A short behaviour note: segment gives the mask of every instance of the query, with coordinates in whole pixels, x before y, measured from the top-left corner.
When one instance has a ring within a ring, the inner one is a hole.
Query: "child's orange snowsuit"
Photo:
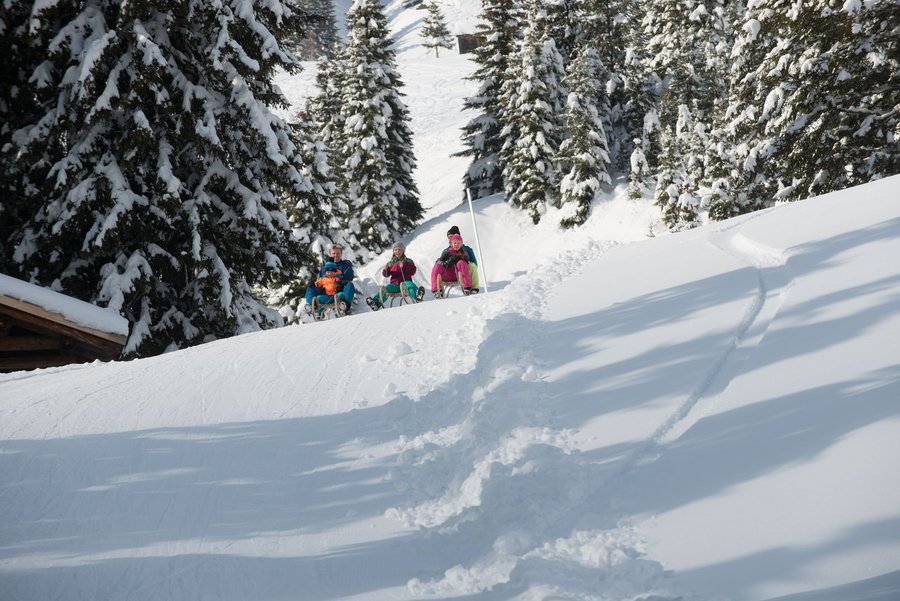
[[[315,285],[319,288],[323,289],[327,295],[334,295],[338,293],[341,285],[340,272],[337,272],[335,276],[331,277],[325,276],[321,277],[315,281]]]

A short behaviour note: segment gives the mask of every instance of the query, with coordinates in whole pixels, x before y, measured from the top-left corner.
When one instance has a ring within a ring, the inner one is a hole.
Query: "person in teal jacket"
[[[340,244],[334,243],[329,248],[329,261],[335,264],[337,268],[337,272],[340,277],[342,287],[344,307],[345,314],[350,314],[352,307],[353,299],[355,295],[355,287],[353,281],[355,277],[352,264],[349,260],[343,260],[342,255],[343,248]],[[311,306],[313,297],[319,294],[323,294],[322,289],[316,285],[315,279],[307,285],[306,296],[306,309],[307,313],[311,313]],[[325,276],[325,267],[324,264],[318,273],[320,278]]]
[[[463,248],[469,256],[469,268],[471,283],[471,292],[476,294],[479,290],[479,279],[476,254],[472,248],[467,245],[463,244]],[[461,235],[460,231],[458,226],[453,225],[447,232],[448,243],[451,236],[456,235]]]

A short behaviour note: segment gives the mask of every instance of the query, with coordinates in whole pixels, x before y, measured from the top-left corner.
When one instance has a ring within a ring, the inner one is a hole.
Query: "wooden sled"
[[[391,293],[386,291],[382,292],[380,288],[376,296],[381,301],[382,307],[393,307],[396,300],[399,306],[405,304],[413,304],[416,302],[415,298],[410,295],[407,286],[403,285],[400,285],[400,292],[396,293]]]
[[[343,302],[338,299],[336,295],[331,297],[331,302],[325,303],[320,303],[317,296],[313,297],[311,306],[312,308],[312,315],[315,321],[322,321],[326,319],[339,318],[346,315]]]
[[[378,291],[366,301],[372,309],[376,310],[393,307],[395,302],[400,306],[407,304],[416,304],[423,298],[426,288],[422,286],[417,286],[417,290],[423,295],[418,298],[410,293],[407,285],[401,285],[399,292],[394,293],[386,291],[382,291],[383,287],[379,287]],[[380,307],[369,302],[370,298],[373,301],[377,300],[381,302]]]
[[[441,275],[437,274],[437,290],[434,298],[443,299],[448,298],[450,291],[456,288],[460,291],[463,296],[467,296],[471,294],[475,294],[477,292],[466,292],[462,285],[458,280],[448,281],[444,281]]]

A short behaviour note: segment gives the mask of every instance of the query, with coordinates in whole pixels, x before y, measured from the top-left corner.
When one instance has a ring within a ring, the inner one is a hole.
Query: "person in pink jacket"
[[[469,255],[465,249],[462,237],[458,234],[449,235],[450,247],[444,250],[432,269],[431,278],[431,291],[433,295],[439,295],[437,280],[439,275],[444,282],[453,282],[460,281],[465,295],[472,293],[471,275],[469,269]]]
[[[401,287],[405,287],[410,297],[417,302],[421,301],[424,295],[424,289],[417,286],[412,279],[417,270],[416,266],[412,260],[405,255],[405,247],[400,241],[393,245],[391,258],[382,271],[383,276],[389,278],[389,283],[381,287],[376,297],[367,297],[366,302],[373,311],[382,309],[388,294],[397,294],[401,292]]]

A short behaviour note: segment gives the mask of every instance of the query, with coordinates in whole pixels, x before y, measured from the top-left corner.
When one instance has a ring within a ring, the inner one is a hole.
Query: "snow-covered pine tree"
[[[520,33],[523,28],[524,17],[519,0],[483,0],[481,19],[476,29],[483,38],[482,44],[475,50],[474,59],[478,66],[469,80],[479,83],[478,93],[465,99],[464,108],[475,113],[475,117],[463,127],[463,142],[467,148],[457,155],[471,157],[471,162],[464,176],[464,187],[470,188],[474,199],[503,191],[504,187],[499,154],[503,143],[500,120],[505,109],[501,97],[501,87],[518,52]]]
[[[662,156],[660,140],[661,136],[661,130],[657,113],[655,108],[648,108],[644,118],[644,125],[641,136],[634,138],[630,160],[628,197],[634,199],[642,198],[649,193],[652,182]]]
[[[422,29],[420,33],[423,39],[422,45],[430,50],[435,51],[435,57],[439,57],[439,48],[453,49],[453,41],[449,30],[440,7],[435,0],[430,0],[423,6],[428,13],[423,21]]]
[[[788,9],[780,28],[780,37],[791,44],[791,61],[781,51],[778,64],[770,55],[771,75],[781,72],[781,84],[772,88],[763,105],[762,117],[767,123],[767,130],[778,137],[779,142],[773,149],[771,163],[777,166],[775,199],[781,201],[796,200],[860,184],[900,172],[900,127],[900,56],[897,38],[900,33],[900,4],[886,0],[874,0],[869,2],[833,0],[815,8],[793,6]]]
[[[664,130],[662,138],[664,153],[661,159],[655,194],[656,204],[661,208],[662,220],[670,231],[680,231],[696,227],[701,224],[700,215],[700,198],[697,193],[698,181],[693,175],[697,171],[690,162],[695,160],[693,152],[700,144],[696,141],[703,132],[697,130],[692,120],[692,113],[686,105],[680,105],[677,122],[672,130]]]
[[[656,189],[656,201],[663,213],[663,220],[669,229],[678,230],[699,224],[700,184],[704,179],[708,124],[717,100],[723,97],[726,72],[718,73],[710,71],[711,60],[720,46],[726,45],[723,0],[697,0],[687,4],[679,0],[655,0],[650,2],[643,21],[643,28],[649,39],[648,46],[650,65],[662,80],[659,116],[662,132],[663,156],[674,163],[661,166]],[[668,145],[676,146],[675,152],[669,152]]]
[[[729,82],[732,77],[732,56],[735,24],[741,21],[745,10],[744,2],[732,0],[724,2],[722,23],[724,28],[723,37],[719,44],[707,46],[707,66],[709,73],[728,75],[718,77],[721,88],[720,96],[713,101],[713,105],[709,112],[710,116],[705,121],[709,124],[704,161],[705,172],[701,187],[701,207],[708,211],[713,207],[728,201],[731,196],[731,188],[732,172],[736,170],[735,152],[727,127],[727,117]]]
[[[295,0],[296,5],[307,15],[308,26],[302,33],[290,37],[290,47],[301,59],[310,60],[331,52],[338,41],[338,37],[333,0]]]
[[[388,148],[390,170],[394,185],[392,192],[399,200],[400,233],[410,232],[420,222],[424,214],[424,210],[420,202],[418,188],[413,176],[416,166],[414,151],[413,135],[410,125],[411,119],[408,108],[403,100],[403,94],[398,91],[403,85],[397,78],[397,93],[388,98],[388,103],[392,109],[390,136],[391,144]]]
[[[626,99],[618,128],[620,137],[632,131],[634,136],[630,149],[629,164],[627,169],[620,164],[626,159],[624,153],[629,147],[625,145],[624,139],[617,140],[616,146],[619,150],[619,164],[613,163],[619,172],[627,172],[629,180],[628,196],[633,199],[642,198],[648,193],[655,179],[656,172],[662,157],[661,137],[662,133],[658,114],[659,92],[661,85],[659,78],[647,65],[644,45],[637,41],[641,32],[635,31],[632,40],[635,45],[628,50],[622,76],[624,93]]]
[[[584,18],[582,2],[575,0],[546,0],[544,17],[548,22],[546,26],[549,35],[554,41],[563,61],[564,68],[574,59],[578,50],[579,42],[583,35],[582,23]],[[595,44],[597,42],[592,39],[589,43]]]
[[[18,129],[14,137],[22,157],[45,156],[49,176],[30,192],[40,198],[41,206],[18,245],[15,257],[31,280],[121,312],[132,324],[125,352],[129,355],[145,355],[282,323],[279,315],[259,301],[252,290],[293,274],[304,253],[294,238],[280,201],[293,202],[311,189],[288,126],[268,109],[287,105],[271,81],[276,68],[295,70],[290,57],[279,49],[276,34],[292,29],[295,16],[284,2],[242,3],[238,8],[199,0],[165,5],[165,10],[148,1],[93,0],[81,3],[63,20],[46,15],[60,3],[48,3],[34,9],[40,28],[54,22],[57,32],[42,50],[57,69],[38,68],[34,73],[52,93],[38,122]]]
[[[378,0],[356,0],[347,15],[348,41],[344,70],[347,79],[343,97],[342,117],[344,121],[344,177],[348,183],[348,197],[352,212],[357,216],[358,224],[353,232],[366,252],[375,255],[390,247],[396,237],[409,229],[421,216],[422,210],[412,175],[415,166],[408,110],[401,95],[402,82],[395,65],[395,52],[382,8]]]
[[[389,93],[385,95],[385,100],[390,110],[390,118],[387,129],[390,143],[387,149],[388,162],[393,183],[392,193],[398,200],[401,234],[412,230],[421,221],[424,211],[419,198],[419,192],[413,177],[416,165],[410,112],[404,100],[405,95],[402,91],[404,85],[396,67],[395,52],[392,39],[388,36],[385,40],[385,46],[392,68],[383,70],[389,84]]]
[[[725,144],[730,150],[730,159],[733,164],[728,173],[728,184],[719,187],[722,192],[711,198],[708,214],[712,220],[724,219],[763,208],[771,204],[777,187],[776,173],[780,170],[768,163],[778,141],[776,135],[767,131],[765,120],[761,118],[762,106],[771,89],[780,85],[780,75],[771,78],[759,70],[765,64],[772,65],[767,56],[773,53],[779,57],[787,47],[781,39],[780,27],[770,2],[757,2],[749,5],[736,29],[736,36],[732,54],[732,74],[725,120]],[[785,13],[787,3],[781,1],[780,13]]]
[[[301,111],[291,125],[294,132],[302,164],[302,172],[309,182],[310,188],[305,194],[297,196],[293,205],[286,207],[286,212],[293,229],[294,236],[306,251],[304,256],[308,261],[297,268],[289,281],[280,287],[268,290],[267,298],[270,305],[276,307],[288,324],[299,322],[299,308],[305,299],[306,285],[317,274],[320,267],[319,258],[334,239],[331,234],[331,228],[337,226],[334,214],[346,214],[348,210],[345,199],[338,193],[328,151],[320,136],[320,127],[306,111]]]
[[[342,92],[346,84],[346,77],[341,63],[345,58],[345,48],[339,44],[335,44],[328,55],[321,56],[317,62],[317,69],[315,78],[316,94],[307,99],[306,107],[309,118],[318,126],[318,138],[324,145],[327,155],[329,166],[341,165],[345,157],[338,153],[343,150],[343,138],[344,121],[341,114]]]
[[[778,201],[793,200],[862,183],[897,172],[899,163],[898,152],[898,41],[900,9],[895,2],[874,0],[867,2],[827,0],[813,5],[792,3],[785,0],[761,0],[750,5],[734,48],[735,78],[732,83],[729,110],[731,143],[738,151],[731,181],[731,194],[710,206],[710,216],[719,219],[769,206]]]
[[[647,71],[642,50],[646,43],[639,28],[641,11],[640,4],[632,0],[583,0],[583,38],[598,49],[600,60],[606,70],[602,78],[605,82],[609,108],[607,112],[600,115],[605,127],[613,170],[617,173],[628,173],[635,139],[648,139],[644,151],[651,168],[655,163],[655,138],[645,136],[644,129],[647,114],[655,110],[658,96],[658,85],[652,73]]]
[[[519,63],[515,69],[511,69],[501,91],[505,106],[501,119],[503,143],[500,155],[502,162],[506,200],[528,212],[535,224],[539,222],[548,205],[557,204],[560,176],[556,161],[563,135],[565,99],[563,60],[557,49],[548,29],[545,8],[541,0],[537,0],[529,5],[529,16],[518,58]]]
[[[648,181],[652,173],[643,148],[643,142],[641,138],[634,139],[634,147],[631,157],[631,166],[629,177],[628,197],[632,199],[638,199],[643,197],[648,191]]]
[[[748,193],[752,181],[764,181],[766,176],[756,170],[762,167],[758,151],[766,149],[758,145],[762,138],[763,129],[758,119],[759,112],[753,99],[763,93],[765,84],[757,78],[757,68],[777,42],[777,30],[768,23],[765,27],[756,19],[757,1],[735,14],[734,43],[731,52],[731,75],[729,79],[728,103],[724,112],[718,113],[711,136],[713,148],[719,160],[710,165],[711,190],[708,203],[708,217],[713,220],[721,220],[763,208],[766,203],[762,198],[749,198]],[[769,14],[769,9],[763,8],[761,14]]]
[[[844,132],[852,132],[853,148],[852,158],[855,174],[848,186],[900,173],[900,3],[878,0],[860,5],[859,0],[847,4],[842,8],[854,22],[859,24],[859,31],[853,38],[856,43],[843,46],[847,55],[846,62],[855,68],[852,73],[860,78],[864,89],[854,89],[853,84],[847,85],[857,93],[850,109],[857,116],[859,127],[854,130],[852,125],[844,128]]]
[[[558,161],[565,171],[561,183],[559,205],[563,208],[561,225],[567,228],[583,224],[588,217],[592,203],[602,189],[611,185],[608,148],[605,131],[598,108],[607,104],[603,82],[597,77],[603,72],[596,49],[592,46],[584,45],[569,65],[566,79],[569,92],[567,100],[566,127],[567,136],[560,146]]]
[[[47,156],[52,149],[34,147],[34,155],[23,155],[15,137],[22,135],[21,130],[38,122],[48,101],[52,99],[52,91],[47,88],[45,71],[54,71],[52,57],[43,52],[59,29],[54,24],[58,14],[66,13],[62,7],[43,10],[42,17],[50,21],[39,27],[41,14],[32,19],[32,2],[0,2],[0,56],[4,57],[0,65],[0,273],[22,276],[21,267],[13,258],[13,253],[26,225],[37,211],[39,198],[27,191],[45,180],[48,167]]]
[[[348,182],[343,171],[343,166],[348,157],[343,154],[347,149],[344,138],[343,93],[351,76],[346,67],[346,48],[340,44],[335,44],[330,57],[324,56],[319,59],[316,77],[317,94],[307,100],[307,109],[317,134],[316,139],[323,144],[335,189],[326,204],[328,217],[326,230],[322,233],[329,239],[319,248],[313,248],[317,256],[324,255],[328,242],[337,242],[344,246],[346,256],[352,260],[359,255],[361,247],[354,233],[359,231],[358,217],[351,210],[348,198]]]

